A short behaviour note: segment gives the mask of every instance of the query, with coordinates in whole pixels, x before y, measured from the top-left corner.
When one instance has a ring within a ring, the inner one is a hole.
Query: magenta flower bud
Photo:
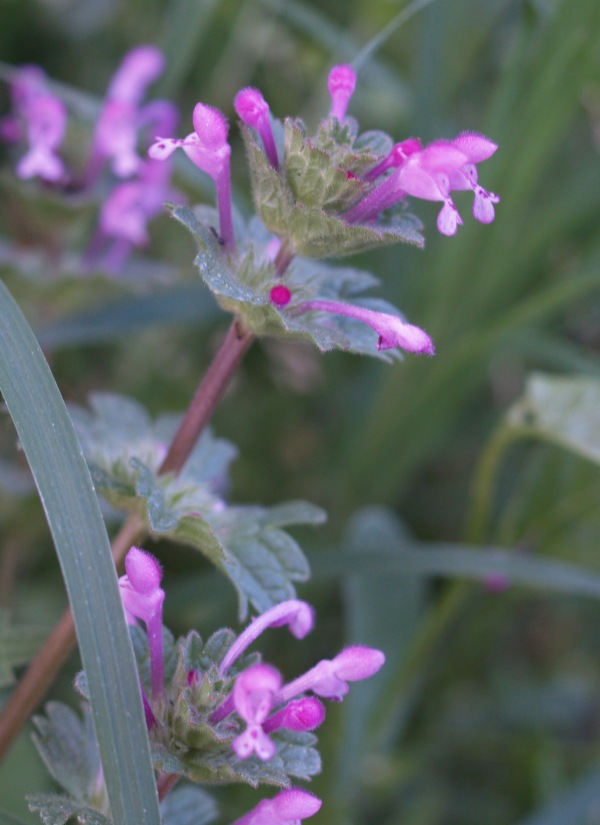
[[[370,326],[379,336],[377,347],[378,350],[400,347],[411,353],[433,355],[435,351],[434,345],[430,337],[420,328],[405,322],[397,316],[372,310],[351,304],[333,301],[321,300],[312,300],[301,304],[293,310],[294,314],[299,314],[311,311],[317,311],[341,315],[355,319]]]
[[[263,723],[262,728],[265,733],[269,733],[275,730],[283,728],[295,731],[310,731],[321,725],[325,717],[325,709],[322,703],[315,697],[305,697],[290,702],[271,716]]]
[[[372,648],[361,646],[352,646],[344,650],[332,660],[323,660],[303,675],[283,687],[275,698],[275,703],[280,704],[285,702],[301,693],[310,690],[319,696],[335,700],[340,700],[348,693],[349,689],[347,682],[360,680],[371,677],[381,668],[385,661],[385,655],[380,651]]]
[[[502,573],[492,573],[483,578],[483,584],[486,591],[491,594],[495,594],[502,593],[510,587],[510,581],[509,577]]]
[[[158,561],[150,554],[136,547],[132,547],[128,553],[125,560],[125,569],[129,582],[137,593],[144,595],[150,595],[160,589],[160,583],[162,579],[162,570]]]
[[[292,294],[288,287],[281,285],[277,285],[270,290],[270,301],[276,306],[284,307],[291,301]]]
[[[264,731],[262,726],[271,710],[273,703],[274,697],[281,686],[282,679],[278,671],[271,666],[262,664],[251,667],[241,673],[237,678],[233,692],[233,700],[235,709],[239,715],[247,724],[245,731],[233,740],[233,748],[239,758],[246,759],[254,753],[263,761],[267,761],[274,756],[276,749],[275,744]]]
[[[151,663],[152,697],[154,701],[162,695],[164,689],[163,676],[162,611],[165,593],[160,586],[162,572],[159,562],[150,554],[136,547],[132,547],[125,558],[126,575],[119,577],[121,597],[125,610],[132,616],[143,621],[147,629]]]
[[[348,104],[355,89],[356,83],[356,74],[352,66],[347,64],[342,64],[333,67],[330,72],[328,78],[328,88],[331,98],[332,106],[331,104],[330,116],[336,118],[341,123],[344,121]]]
[[[242,121],[257,131],[261,137],[266,155],[274,169],[278,170],[279,166],[277,151],[271,124],[269,107],[260,91],[254,88],[249,87],[239,91],[234,100],[234,108]]]
[[[287,789],[279,792],[277,796],[272,799],[264,799],[257,806],[244,816],[235,821],[232,825],[299,825],[300,821],[314,815],[320,809],[322,804],[321,800],[306,791],[298,789]]]
[[[219,667],[220,673],[225,674],[229,668],[256,638],[268,628],[288,625],[290,631],[296,638],[301,639],[311,631],[314,625],[314,610],[305,602],[293,599],[282,602],[254,619],[235,641],[224,657]]]

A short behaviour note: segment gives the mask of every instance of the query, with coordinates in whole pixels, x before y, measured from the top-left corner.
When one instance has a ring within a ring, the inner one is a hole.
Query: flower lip
[[[210,150],[216,151],[227,145],[227,139],[229,127],[226,117],[217,109],[200,102],[195,105],[193,116],[193,120],[194,128],[203,145]]]

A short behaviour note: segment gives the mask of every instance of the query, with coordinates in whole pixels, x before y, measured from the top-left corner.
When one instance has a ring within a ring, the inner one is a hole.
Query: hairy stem
[[[180,774],[161,773],[157,779],[157,788],[159,800],[162,801],[177,783],[180,778]]]
[[[234,321],[198,389],[171,443],[158,473],[171,472],[177,474],[183,467],[229,384],[236,369],[253,340],[253,335],[242,329],[238,321]],[[3,709],[0,719],[0,761],[4,757],[31,714],[42,699],[77,642],[71,609],[68,608],[22,677]],[[132,514],[127,519],[111,544],[116,568],[121,569],[126,554],[132,545],[140,543],[148,533],[145,523],[137,514]]]
[[[172,441],[167,454],[158,472],[179,474],[187,460],[202,431],[211,418],[214,411],[230,382],[231,378],[253,340],[253,334],[243,329],[238,321],[234,321],[228,331],[227,335],[203,379]]]

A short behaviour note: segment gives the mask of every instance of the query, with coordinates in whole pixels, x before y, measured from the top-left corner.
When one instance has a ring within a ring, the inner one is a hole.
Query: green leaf
[[[298,544],[279,527],[294,524],[320,524],[327,518],[322,510],[306,502],[294,502],[272,508],[252,507],[233,507],[209,519],[215,534],[226,551],[227,561],[223,568],[238,590],[241,620],[246,617],[249,602],[261,613],[280,602],[296,596],[292,581],[306,581],[310,573],[308,563]]]
[[[62,788],[76,801],[85,804],[90,802],[99,791],[98,784],[101,769],[97,743],[90,713],[85,710],[83,720],[70,707],[58,702],[49,702],[45,708],[46,716],[35,716],[33,720],[37,732],[33,735],[34,743],[50,774]]]
[[[0,687],[5,687],[14,683],[12,669],[16,666],[26,664],[39,649],[48,634],[47,628],[43,628],[25,625],[15,627],[10,624],[8,612],[0,609]]]
[[[177,787],[167,795],[161,804],[161,811],[164,825],[208,825],[218,817],[218,809],[214,800],[210,795],[200,788],[192,786]]]
[[[160,816],[135,663],[121,603],[108,539],[88,470],[63,401],[32,332],[4,285],[0,285],[0,387],[34,476],[52,533],[73,611],[83,664],[89,683],[92,709],[113,818],[124,825],[159,825]]]
[[[556,376],[537,373],[528,379],[523,395],[507,414],[507,426],[517,428],[525,435],[551,441],[597,464],[600,463],[600,381],[589,377]]]
[[[91,411],[73,407],[73,419],[97,489],[113,506],[144,515],[153,533],[196,548],[230,578],[238,590],[241,618],[245,618],[250,602],[260,613],[281,601],[295,596],[293,581],[306,581],[310,569],[299,546],[282,528],[294,524],[320,524],[326,519],[323,510],[305,502],[292,502],[272,508],[227,506],[215,491],[222,487],[229,464],[237,451],[229,442],[215,438],[209,430],[205,431],[178,477],[158,474],[166,445],[178,421],[172,416],[152,421],[143,408],[131,399],[111,394],[95,394],[90,397]]]
[[[223,309],[237,315],[247,329],[259,336],[286,337],[309,341],[323,352],[337,348],[374,357],[389,362],[400,356],[398,350],[382,351],[377,349],[378,335],[370,326],[353,319],[329,313],[297,311],[303,302],[316,299],[345,301],[379,282],[370,273],[349,267],[336,267],[306,258],[294,257],[282,281],[292,292],[292,301],[284,308],[273,305],[270,300],[271,289],[277,281],[272,261],[265,257],[265,248],[271,237],[256,217],[245,227],[240,220],[236,220],[236,234],[239,238],[240,256],[235,274],[231,268],[232,262],[226,258],[213,231],[209,227],[218,219],[213,209],[172,207],[173,215],[193,233],[200,250],[196,262],[204,281]],[[398,309],[383,301],[363,298],[359,304],[373,310],[399,315]]]
[[[30,810],[39,812],[44,825],[64,825],[68,822],[74,820],[81,825],[112,825],[111,820],[93,809],[65,796],[37,794],[27,797]]]

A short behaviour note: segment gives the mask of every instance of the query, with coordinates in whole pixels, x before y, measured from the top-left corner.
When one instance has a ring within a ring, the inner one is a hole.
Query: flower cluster
[[[277,669],[246,651],[266,629],[286,626],[293,636],[302,640],[314,627],[314,610],[305,602],[293,599],[281,603],[256,617],[236,639],[230,631],[222,631],[200,648],[197,634],[179,643],[178,664],[165,679],[165,650],[163,644],[162,610],[165,593],[160,586],[162,571],[155,557],[133,546],[126,557],[126,573],[119,581],[123,604],[131,624],[139,619],[146,624],[150,671],[151,696],[149,700],[141,679],[148,726],[158,754],[170,749],[169,767],[176,753],[182,775],[214,781],[248,781],[255,785],[262,781],[288,786],[292,775],[306,778],[320,768],[311,749],[314,740],[309,733],[323,723],[326,712],[321,699],[340,701],[349,691],[349,682],[366,679],[378,672],[386,660],[382,652],[366,646],[348,646],[332,659],[323,659],[304,674],[286,683]],[[289,789],[270,800],[264,800],[237,823],[292,823],[316,813],[321,801],[300,789]],[[287,764],[285,750],[292,747],[294,764]],[[163,756],[159,756],[157,767],[161,768]]]
[[[415,353],[434,354],[433,342],[423,330],[405,321],[394,307],[345,300],[364,287],[351,279],[341,280],[332,267],[322,265],[316,278],[308,259],[345,255],[378,245],[402,241],[422,245],[418,222],[406,212],[407,196],[442,202],[437,226],[442,233],[452,236],[462,221],[450,193],[470,188],[474,195],[473,215],[483,223],[492,222],[498,196],[484,189],[478,182],[477,164],[491,156],[498,146],[481,134],[466,131],[452,140],[438,140],[426,146],[413,137],[396,144],[382,132],[359,134],[356,122],[346,112],[357,81],[353,67],[339,64],[329,72],[330,111],[311,137],[300,119],[287,118],[283,124],[273,118],[261,92],[253,87],[240,90],[233,103],[240,120],[247,149],[255,206],[262,223],[244,230],[236,219],[231,200],[229,127],[225,116],[214,108],[198,102],[193,113],[194,132],[182,139],[159,137],[149,150],[151,159],[166,160],[180,147],[193,163],[214,180],[218,207],[218,233],[220,248],[213,257],[222,261],[218,280],[203,276],[223,307],[236,313],[255,334],[275,334],[278,326],[288,334],[311,338],[324,350],[336,346],[363,352],[356,326],[367,325],[376,333],[377,351],[400,348]],[[208,245],[192,216],[180,212],[175,215],[196,233],[201,250]]]
[[[45,73],[36,66],[25,66],[15,71],[11,85],[12,113],[0,120],[0,139],[18,145],[24,142],[29,146],[16,165],[16,173],[21,179],[39,178],[46,183],[67,192],[91,192],[107,167],[117,180],[102,202],[97,230],[86,255],[87,266],[101,266],[113,273],[119,270],[133,247],[145,247],[149,242],[147,224],[161,212],[166,200],[180,202],[182,197],[170,186],[171,168],[169,164],[158,164],[137,152],[141,135],[172,134],[177,128],[178,114],[173,104],[163,99],[142,104],[148,86],[158,78],[164,69],[164,56],[155,46],[139,46],[128,53],[111,81],[94,129],[88,160],[83,175],[68,169],[59,152],[66,134],[68,121],[66,105],[50,89]]]

